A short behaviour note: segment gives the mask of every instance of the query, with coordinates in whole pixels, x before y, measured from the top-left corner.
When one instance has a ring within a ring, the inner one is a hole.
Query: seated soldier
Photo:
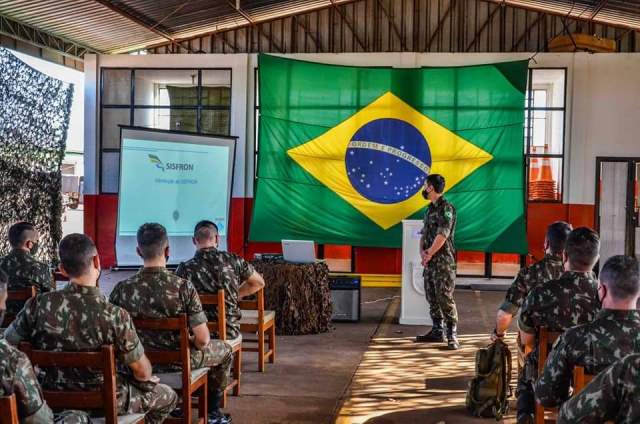
[[[110,301],[126,309],[136,318],[158,319],[176,317],[181,314],[187,314],[192,337],[191,362],[193,368],[210,367],[208,387],[209,424],[222,424],[230,422],[230,417],[222,414],[219,409],[223,396],[223,391],[230,380],[230,370],[233,357],[231,346],[226,342],[219,340],[211,340],[207,325],[207,321],[197,291],[190,282],[177,276],[166,269],[166,260],[169,256],[169,247],[166,229],[158,223],[148,223],[141,226],[137,233],[137,252],[144,260],[144,267],[136,274],[126,280],[119,282],[111,293]],[[162,350],[178,350],[180,346],[179,335],[173,332],[140,332],[140,337],[145,347]]]
[[[254,270],[253,266],[237,255],[227,252],[218,250],[219,237],[217,225],[210,221],[201,221],[195,226],[193,241],[197,249],[193,258],[181,264],[176,271],[177,275],[192,282],[199,293],[215,293],[222,288],[225,292],[227,335],[230,340],[240,337],[240,325],[241,311],[238,304],[239,300],[255,293],[264,287],[265,283],[261,275]],[[217,315],[215,308],[206,308],[205,312],[210,321],[217,321]]]
[[[533,383],[537,377],[537,333],[543,325],[550,331],[563,331],[571,327],[592,321],[600,308],[597,285],[592,269],[599,256],[599,237],[592,229],[581,227],[574,230],[569,234],[563,256],[566,271],[558,280],[552,280],[532,289],[523,303],[518,323],[522,342],[531,352],[525,359],[523,371],[518,379],[517,396],[518,424],[533,422],[533,414],[535,410]]]
[[[117,375],[117,410],[118,414],[146,413],[145,421],[151,423],[161,423],[175,407],[178,398],[173,390],[165,385],[157,383],[157,378],[153,377],[151,365],[138,338],[130,316],[124,309],[110,304],[97,288],[97,281],[101,271],[98,253],[92,240],[83,234],[72,234],[65,237],[59,245],[60,270],[71,282],[62,290],[43,294],[29,300],[5,333],[6,340],[15,346],[22,341],[29,341],[35,349],[57,351],[96,351],[106,344],[113,344],[118,360],[130,368],[132,376]],[[56,390],[77,389],[96,390],[103,386],[103,372],[82,368],[45,369],[38,375],[44,389]]]
[[[557,421],[558,424],[568,424],[581,423],[590,424],[612,422],[619,424],[634,424],[640,422],[640,354],[632,354],[615,363],[596,376],[581,392],[564,403],[560,409]]]
[[[570,224],[562,221],[557,221],[548,226],[544,243],[545,258],[528,267],[521,269],[509,288],[504,301],[497,312],[496,325],[492,335],[492,339],[504,337],[514,317],[532,288],[551,280],[559,278],[564,271],[563,260],[562,256],[567,238],[572,229]]]
[[[598,290],[602,308],[594,322],[571,328],[565,332],[554,347],[545,365],[544,373],[537,382],[535,388],[535,396],[541,404],[548,407],[554,407],[568,400],[574,365],[583,366],[588,374],[596,374],[613,363],[631,353],[640,353],[640,312],[635,308],[640,294],[639,270],[637,258],[620,255],[609,259],[602,268]]]
[[[10,253],[0,259],[0,269],[4,271],[9,277],[8,289],[13,290],[35,286],[39,293],[45,293],[52,290],[53,280],[53,276],[48,265],[37,260],[34,256],[38,249],[38,233],[33,224],[26,222],[18,222],[10,227],[8,236],[10,245],[12,249]],[[24,301],[16,301],[12,300],[7,303],[7,313],[15,316],[21,310],[24,305]]]

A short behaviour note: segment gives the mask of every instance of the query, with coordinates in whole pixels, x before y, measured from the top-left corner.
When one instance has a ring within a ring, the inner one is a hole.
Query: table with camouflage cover
[[[332,310],[331,297],[329,286],[329,269],[325,263],[307,264],[294,264],[281,261],[265,260],[255,260],[251,262],[258,272],[262,274],[266,283],[265,290],[265,309],[276,311],[276,333],[282,335],[292,335],[315,334],[328,331],[330,326]]]

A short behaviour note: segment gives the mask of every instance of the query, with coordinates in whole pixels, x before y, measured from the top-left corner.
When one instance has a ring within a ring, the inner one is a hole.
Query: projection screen
[[[193,256],[195,249],[192,243],[193,229],[198,221],[205,219],[215,222],[219,228],[221,249],[227,249],[229,213],[230,201],[233,182],[233,169],[236,141],[234,137],[215,136],[133,127],[121,127],[121,145],[118,214],[116,234],[116,258],[118,266],[135,266],[143,264],[136,252],[136,234],[140,225],[147,222],[157,222],[165,226],[169,235],[170,251],[169,264],[175,265]]]

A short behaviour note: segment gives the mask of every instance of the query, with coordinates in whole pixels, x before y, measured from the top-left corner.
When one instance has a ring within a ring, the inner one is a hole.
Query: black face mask
[[[0,310],[0,325],[2,325],[2,323],[3,323],[6,310],[5,309],[1,309],[3,310]]]

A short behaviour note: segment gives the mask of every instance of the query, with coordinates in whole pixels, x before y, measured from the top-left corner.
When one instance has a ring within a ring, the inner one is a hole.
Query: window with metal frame
[[[562,202],[563,174],[565,138],[566,102],[566,68],[535,68],[529,70],[529,79],[525,102],[525,132],[524,143],[526,166],[527,197],[529,202]]]
[[[99,185],[101,193],[118,193],[120,138],[120,125],[129,125],[150,128],[220,135],[230,135],[232,71],[228,68],[106,68],[101,68],[100,79],[99,155]]]

